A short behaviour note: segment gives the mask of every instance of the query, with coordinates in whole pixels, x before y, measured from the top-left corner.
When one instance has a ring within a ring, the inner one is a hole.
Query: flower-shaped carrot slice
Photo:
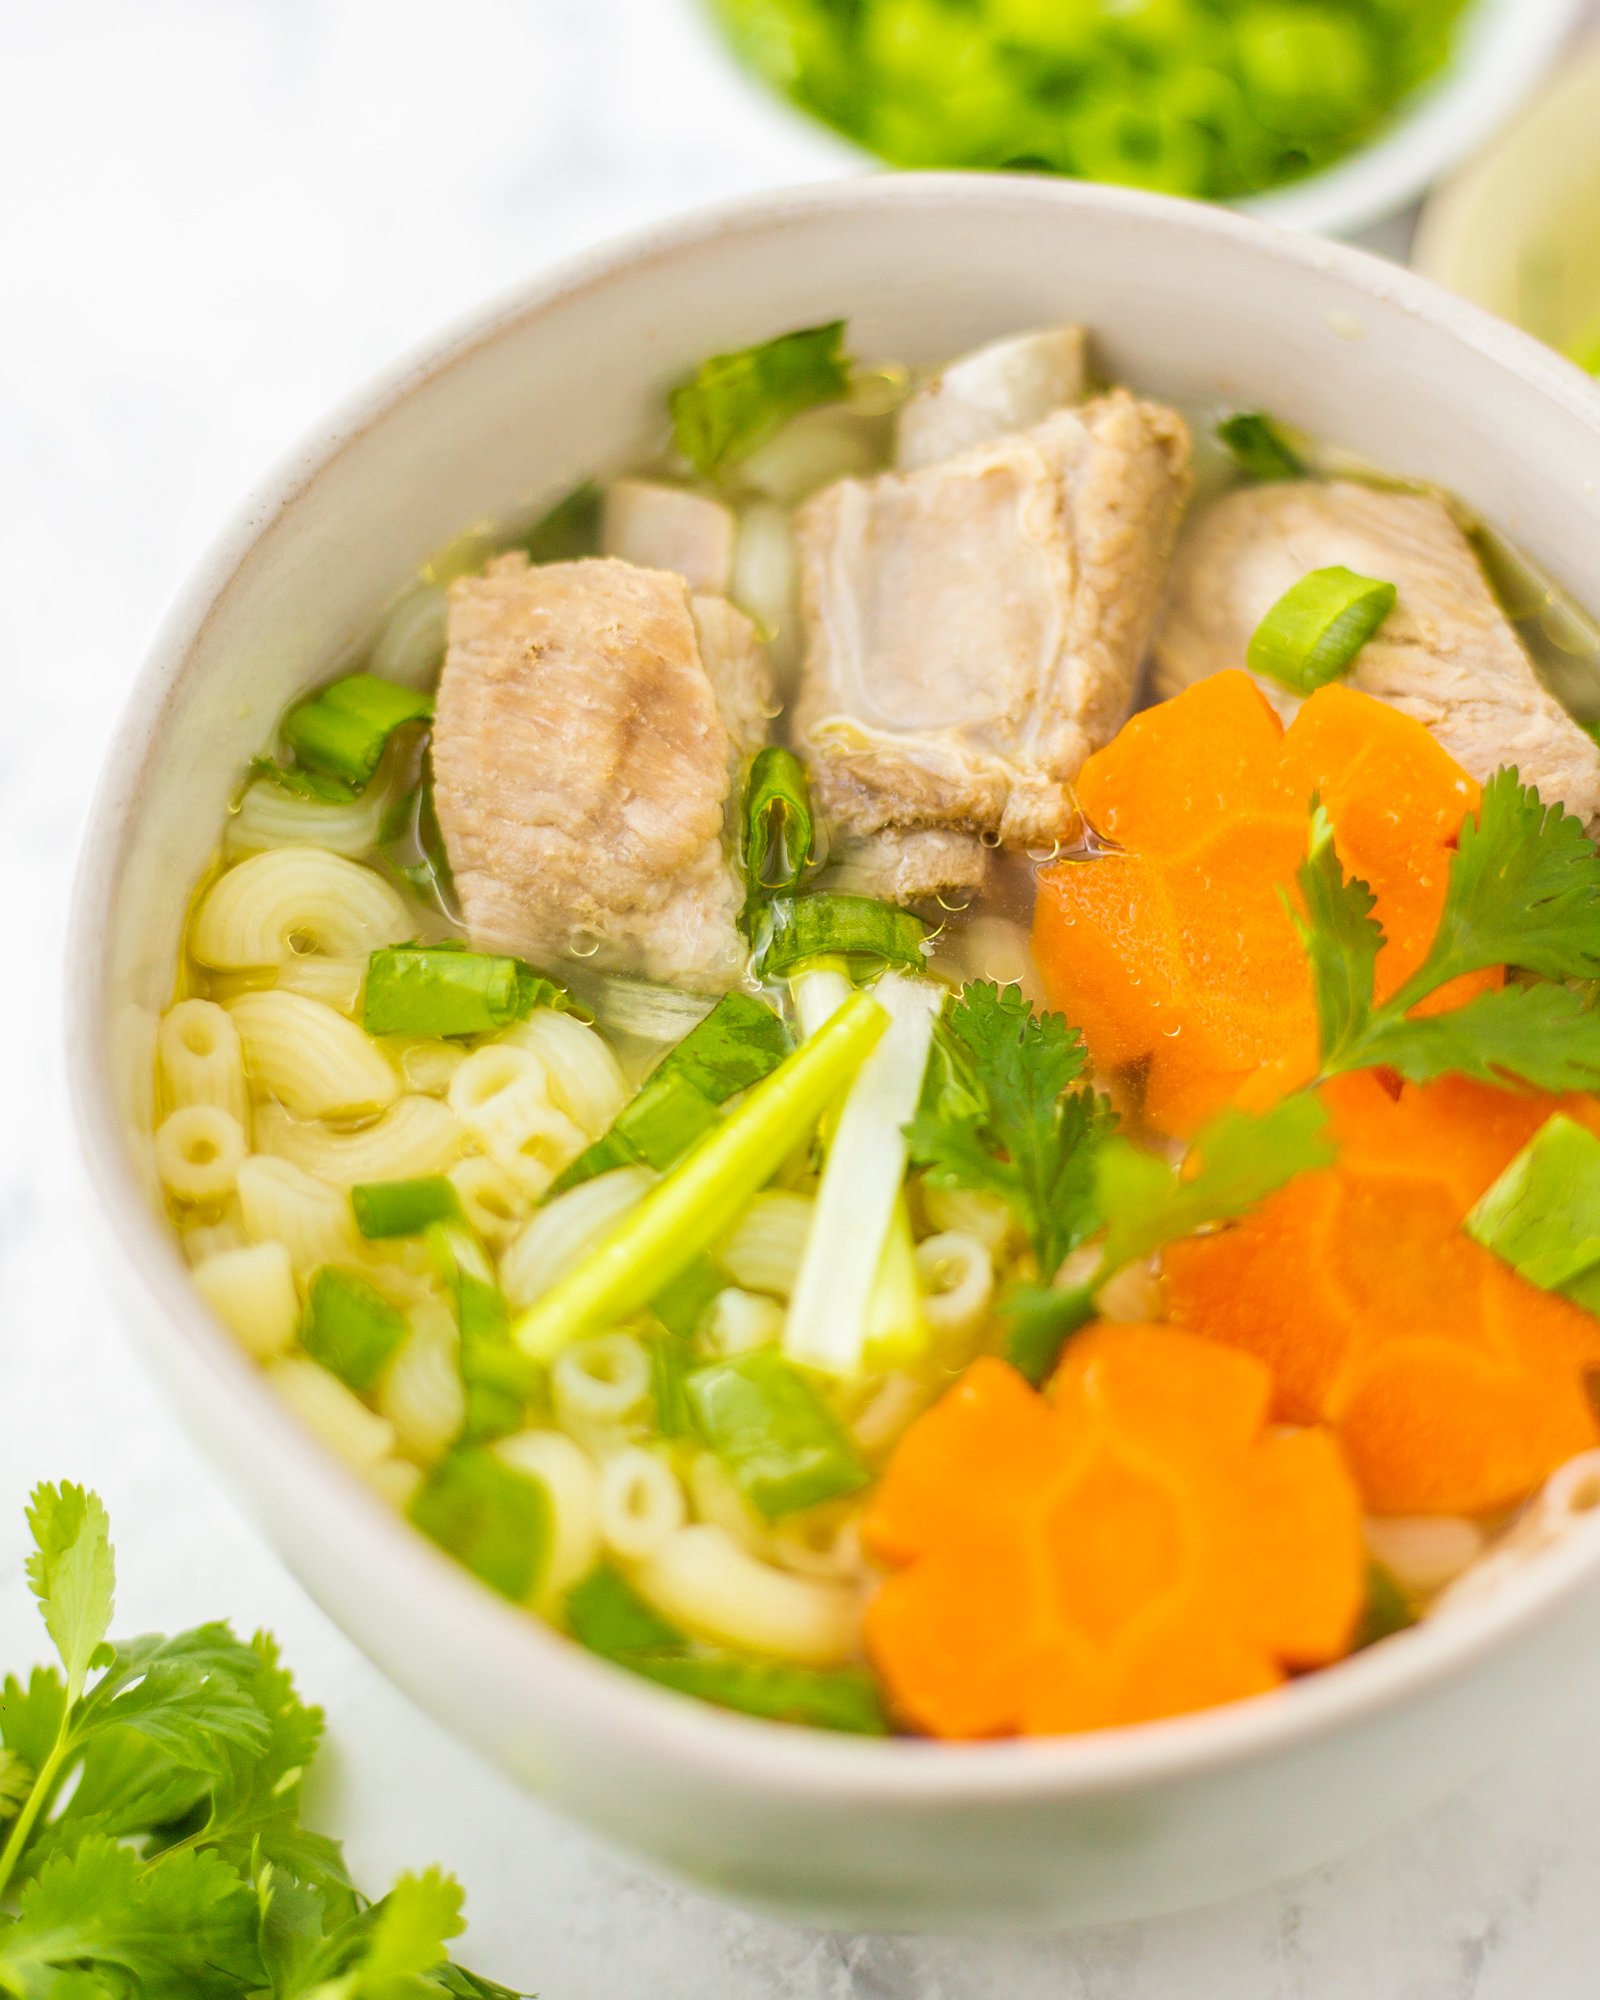
[[[1315,1019],[1305,957],[1280,897],[1306,855],[1309,798],[1318,792],[1332,820],[1345,871],[1369,882],[1388,941],[1375,970],[1381,1000],[1418,967],[1429,945],[1443,904],[1451,850],[1464,815],[1478,806],[1480,790],[1417,722],[1366,696],[1332,684],[1308,699],[1288,732],[1246,674],[1221,673],[1136,718],[1081,771],[1075,791],[1087,820],[1121,852],[1058,864],[1041,874],[1033,945],[1052,1004],[1078,1025],[1102,1070],[1147,1062],[1145,1117],[1159,1130],[1188,1134],[1264,1064],[1284,1065],[1288,1082],[1304,1080],[1314,1069]],[[1455,982],[1424,1009],[1455,1005],[1500,978],[1491,971]]]
[[[1326,1433],[1267,1431],[1270,1377],[1252,1358],[1166,1327],[1100,1326],[1075,1341],[1045,1398],[1004,1362],[984,1357],[905,1435],[886,1469],[865,1523],[869,1546],[897,1567],[866,1612],[866,1646],[896,1705],[918,1729],[949,1738],[1074,1731],[1174,1715],[1278,1687],[1290,1669],[1328,1663],[1347,1650],[1363,1596],[1359,1497]]]
[[[1497,1090],[1458,1078],[1392,1090],[1376,1075],[1336,1078],[1322,1090],[1341,1152],[1335,1167],[1294,1180],[1241,1223],[1216,1235],[1170,1246],[1165,1257],[1168,1303],[1175,1322],[1255,1355],[1273,1371],[1276,1414],[1287,1421],[1331,1424],[1371,1509],[1391,1513],[1481,1513],[1519,1501],[1566,1459],[1600,1442],[1584,1373],[1600,1364],[1600,1319],[1530,1284],[1462,1233],[1465,1213],[1558,1107],[1600,1130],[1600,1109],[1591,1098],[1561,1100]]]

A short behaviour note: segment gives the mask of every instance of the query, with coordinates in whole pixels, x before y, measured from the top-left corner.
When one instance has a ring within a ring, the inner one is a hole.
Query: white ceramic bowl
[[[661,227],[567,267],[473,318],[339,413],[247,505],[192,580],[139,679],[101,786],[76,893],[71,950],[70,1066],[109,1272],[148,1362],[198,1443],[317,1601],[416,1702],[559,1807],[682,1878],[789,1917],[842,1927],[946,1931],[1061,1926],[1203,1903],[1305,1868],[1363,1839],[1485,1765],[1584,1670],[1600,1642],[1600,1516],[1489,1598],[1274,1695],[1169,1723],[1048,1741],[962,1746],[851,1739],[757,1723],[658,1690],[600,1662],[491,1594],[392,1515],[298,1427],[205,1312],[148,1191],[150,1053],[191,885],[207,863],[236,774],[291,694],[345,663],[414,566],[470,522],[559,494],[580,475],[625,463],[661,435],[663,390],[704,354],[846,313],[855,351],[927,364],[1015,328],[1082,319],[1107,373],[1191,405],[1239,398],[1397,469],[1449,485],[1593,603],[1600,594],[1600,390],[1548,349],[1419,279],[1353,251],[1215,210],[1117,190],[1027,177],[874,177],[776,195]]]

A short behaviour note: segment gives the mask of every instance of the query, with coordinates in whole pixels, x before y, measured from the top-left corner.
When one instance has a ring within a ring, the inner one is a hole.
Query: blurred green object
[[[1223,200],[1265,191],[1325,168],[1370,140],[1409,93],[1444,66],[1465,0],[710,0],[739,58],[795,103],[895,166],[964,167],[1050,172]]]

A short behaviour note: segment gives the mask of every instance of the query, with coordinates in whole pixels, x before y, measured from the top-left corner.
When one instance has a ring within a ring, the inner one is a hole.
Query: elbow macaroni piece
[[[199,1225],[183,1230],[182,1240],[185,1256],[193,1268],[222,1252],[245,1247],[247,1240],[235,1202],[220,1221]]]
[[[501,1042],[483,1046],[464,1061],[451,1079],[447,1098],[452,1109],[483,1146],[533,1199],[543,1194],[558,1173],[587,1146],[584,1132],[550,1101],[548,1072],[542,1059],[530,1050]]]
[[[157,1039],[158,1055],[172,1105],[179,1110],[194,1105],[212,1105],[230,1114],[248,1134],[250,1109],[242,1046],[238,1030],[225,1009],[206,999],[188,999],[173,1006],[161,1020]]]
[[[977,1191],[940,1188],[925,1180],[921,1189],[924,1210],[937,1232],[957,1232],[977,1238],[992,1254],[998,1254],[1014,1227],[1013,1212],[1002,1198]]]
[[[466,1057],[467,1051],[458,1045],[437,1039],[396,1037],[378,1037],[378,1044],[398,1069],[408,1090],[424,1095],[444,1097],[456,1072]]]
[[[447,1172],[468,1219],[493,1254],[498,1257],[521,1229],[527,1214],[527,1199],[518,1184],[496,1161],[480,1153],[461,1160]]]
[[[300,798],[270,778],[263,778],[248,787],[227,828],[226,845],[229,855],[242,855],[288,847],[311,847],[347,857],[358,856],[376,846],[388,800],[386,786],[374,781],[360,797],[343,804]]]
[[[211,1104],[194,1104],[172,1112],[154,1134],[155,1160],[162,1181],[172,1198],[185,1203],[212,1204],[223,1201],[235,1191],[238,1172],[250,1150],[243,1127],[229,1112]]]
[[[266,1241],[245,1247],[225,1250],[202,1261],[194,1271],[195,1284],[216,1316],[255,1359],[266,1363],[281,1354],[295,1341],[300,1321],[300,1305],[290,1253],[282,1242]]]
[[[615,1448],[644,1425],[653,1391],[653,1375],[649,1356],[639,1341],[624,1333],[609,1333],[578,1341],[563,1351],[551,1369],[551,1387],[557,1419],[563,1429],[594,1449]]]
[[[662,1615],[702,1638],[809,1665],[831,1666],[845,1663],[858,1651],[860,1595],[851,1587],[783,1572],[749,1554],[723,1528],[701,1522],[674,1530],[635,1572],[636,1586]]]
[[[499,1272],[502,1289],[513,1307],[523,1311],[550,1289],[638,1205],[658,1177],[649,1169],[641,1166],[616,1169],[562,1193],[537,1212],[502,1257]]]
[[[326,1005],[343,1015],[353,1018],[359,1010],[366,976],[367,960],[351,959],[302,954],[294,956],[279,967],[273,991],[296,993]]]
[[[257,1115],[257,1145],[260,1152],[288,1159],[335,1186],[348,1188],[357,1184],[424,1177],[444,1173],[460,1159],[469,1137],[449,1109],[432,1097],[402,1096],[376,1122],[352,1131],[340,1131],[294,1119],[277,1104],[263,1105]]]
[[[572,1016],[542,1007],[501,1036],[500,1042],[530,1050],[545,1064],[549,1098],[593,1141],[609,1127],[630,1095],[620,1063],[602,1036]]]
[[[500,1439],[492,1448],[505,1464],[543,1485],[550,1504],[552,1519],[550,1558],[535,1597],[540,1604],[551,1604],[591,1569],[599,1552],[599,1508],[597,1478],[590,1459],[572,1439],[553,1429],[532,1429]]]
[[[434,1459],[455,1440],[465,1419],[465,1396],[459,1370],[459,1334],[453,1314],[443,1300],[433,1296],[413,1306],[407,1316],[412,1330],[380,1383],[377,1400],[380,1413],[391,1422],[404,1448],[425,1462]]]
[[[782,1338],[784,1319],[783,1308],[771,1297],[730,1287],[718,1293],[712,1301],[701,1330],[701,1336],[708,1350],[719,1357],[728,1358],[776,1343]]]
[[[811,1227],[814,1205],[810,1198],[782,1191],[758,1194],[715,1256],[742,1289],[788,1298],[793,1291]]]
[[[601,1470],[598,1491],[598,1518],[601,1538],[610,1552],[625,1561],[649,1559],[659,1551],[669,1535],[685,1524],[686,1506],[682,1486],[670,1465],[657,1452],[630,1446],[611,1457]]]
[[[994,1291],[993,1265],[989,1250],[981,1240],[964,1232],[948,1231],[924,1240],[915,1250],[916,1270],[924,1289],[922,1309],[926,1321],[938,1333],[957,1337],[974,1332],[986,1316]]]
[[[238,1191],[245,1233],[253,1243],[275,1240],[287,1246],[296,1274],[304,1281],[323,1264],[360,1264],[362,1249],[348,1197],[286,1160],[257,1155],[246,1160],[238,1173]]]
[[[355,1471],[367,1474],[393,1455],[395,1436],[392,1423],[369,1410],[341,1381],[317,1363],[306,1358],[292,1356],[272,1361],[266,1376],[281,1398],[321,1441]]]
[[[372,1039],[348,1019],[320,1003],[290,992],[247,993],[231,1003],[230,1011],[244,1043],[247,1071],[258,1088],[279,1099],[291,1112],[306,1118],[351,1117],[384,1110],[400,1096],[399,1076]]]
[[[355,959],[407,937],[415,927],[399,894],[373,870],[326,851],[307,847],[279,847],[253,856],[225,872],[206,895],[194,920],[190,948],[200,963],[220,970],[282,965],[300,952]]]

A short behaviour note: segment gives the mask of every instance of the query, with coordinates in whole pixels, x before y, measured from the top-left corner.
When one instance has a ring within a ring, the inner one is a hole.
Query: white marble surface
[[[121,1554],[120,1628],[169,1628],[218,1614],[273,1627],[332,1728],[319,1807],[374,1890],[402,1865],[444,1861],[469,1889],[469,1963],[554,2000],[1002,2000],[1588,2000],[1600,1987],[1600,1665],[1569,1715],[1536,1717],[1522,1756],[1381,1844],[1288,1888],[1199,1914],[1057,1939],[1016,1942],[856,1940],[784,1930],[660,1886],[517,1793],[395,1695],[308,1602],[219,1493],[142,1379],[85,1259],[83,1190],[67,1119],[58,1042],[60,945],[75,843],[104,741],[155,621],[211,532],[267,464],[336,397],[438,323],[572,248],[659,214],[752,187],[839,170],[839,152],[738,80],[678,0],[0,0],[0,847],[7,942],[0,1033],[13,1054],[0,1122],[0,1665],[23,1666],[45,1649],[22,1579],[22,1501],[39,1477],[92,1481],[110,1503]]]

